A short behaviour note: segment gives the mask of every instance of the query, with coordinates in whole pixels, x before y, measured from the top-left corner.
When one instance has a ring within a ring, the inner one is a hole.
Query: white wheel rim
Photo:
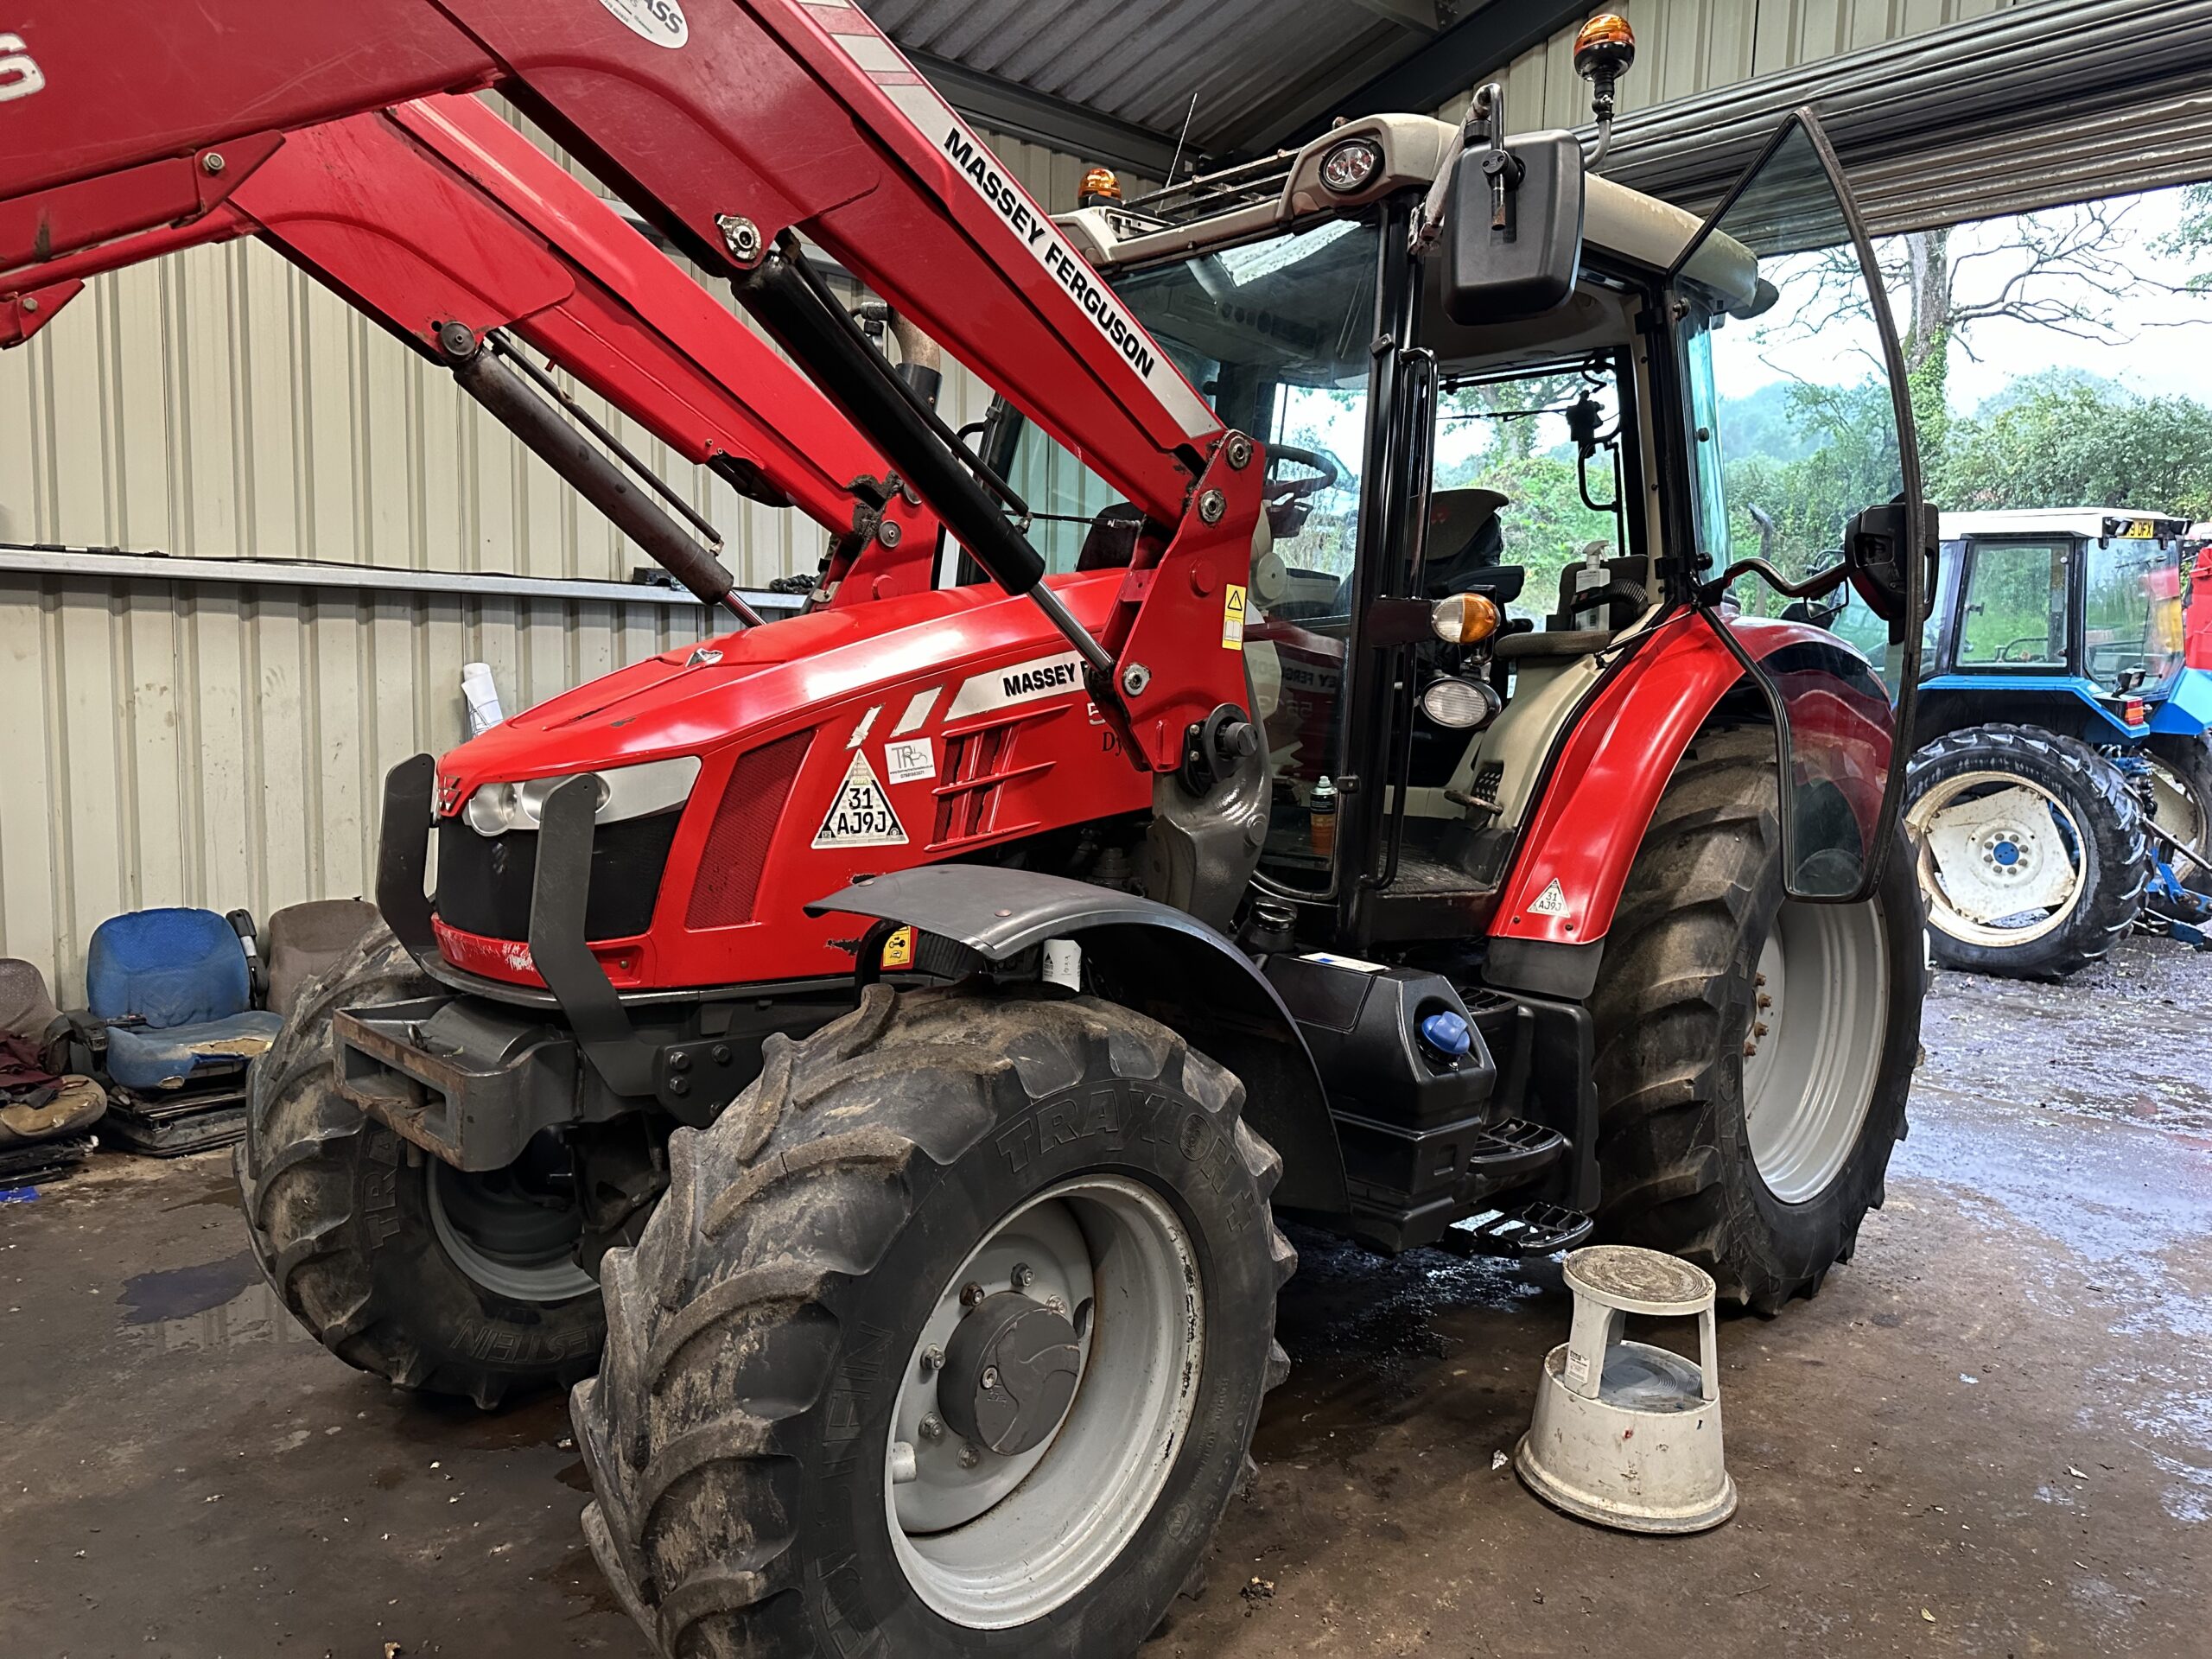
[[[1937,783],[1910,808],[1906,819],[1919,850],[1918,873],[1931,924],[1964,943],[2001,949],[2027,944],[2056,930],[2071,916],[2085,893],[2086,840],[2072,813],[2053,793],[2015,773],[1980,770]]]
[[[469,1179],[441,1160],[431,1160],[427,1185],[429,1213],[434,1234],[449,1259],[474,1282],[509,1300],[554,1306],[597,1290],[597,1281],[575,1262],[569,1248],[507,1253],[480,1239],[453,1214],[447,1200],[447,1185]]]
[[[944,1287],[910,1356],[884,1454],[886,1512],[894,1553],[913,1590],[938,1614],[969,1629],[996,1630],[1023,1624],[1065,1604],[1109,1567],[1151,1512],[1184,1442],[1196,1406],[1204,1360],[1205,1305],[1197,1255],[1180,1219],[1156,1192],[1122,1177],[1091,1176],[1065,1181],[1032,1198],[997,1224]],[[931,1439],[922,1420],[935,1414],[937,1373],[924,1356],[944,1347],[962,1316],[962,1287],[1008,1290],[1017,1264],[1033,1273],[1023,1293],[1039,1301],[1057,1295],[1077,1324],[1083,1363],[1074,1397],[1057,1429],[1033,1452],[1005,1459],[980,1447],[974,1468],[960,1463],[963,1444],[948,1427]]]
[[[1878,903],[1848,906],[1783,903],[1761,952],[1752,1020],[1745,1039],[1742,1077],[1746,1131],[1754,1166],[1770,1192],[1785,1205],[1809,1202],[1828,1189],[1857,1146],[1880,1074],[1890,996],[1890,969]]]

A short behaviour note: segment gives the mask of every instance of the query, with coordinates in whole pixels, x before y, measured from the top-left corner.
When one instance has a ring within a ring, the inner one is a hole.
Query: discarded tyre
[[[1135,1649],[1192,1576],[1243,1470],[1262,1395],[1287,1368],[1273,1338],[1275,1294],[1295,1262],[1268,1210],[1280,1160],[1242,1123],[1243,1085],[1160,1025],[1098,1000],[876,988],[857,1010],[798,1044],[772,1037],[762,1076],[712,1127],[671,1141],[671,1185],[635,1249],[610,1251],[602,1268],[610,1335],[603,1370],[574,1391],[573,1413],[596,1494],[583,1524],[600,1563],[663,1654],[1114,1655]]]
[[[2101,958],[2134,924],[2142,908],[2148,853],[2141,807],[2121,772],[2088,744],[2069,736],[2031,728],[1992,724],[1944,734],[1923,747],[1908,766],[1906,821],[1913,839],[1935,957],[1942,965],[2009,976],[2056,977]]]
[[[346,959],[303,987],[275,1043],[251,1067],[246,1135],[233,1157],[256,1258],[292,1315],[342,1360],[404,1388],[467,1396],[489,1409],[515,1389],[572,1382],[595,1367],[603,1326],[597,1287],[572,1256],[581,1220],[567,1194],[565,1154],[556,1145],[533,1148],[510,1170],[469,1176],[406,1144],[340,1093],[331,1021],[338,1009],[403,1000],[431,988],[388,929],[378,924]]]
[[[1676,769],[1637,856],[1609,939],[1594,999],[1603,1200],[1596,1218],[1601,1236],[1680,1255],[1713,1274],[1720,1300],[1771,1313],[1794,1295],[1814,1294],[1834,1263],[1850,1259],[1866,1211],[1882,1203],[1886,1163],[1904,1128],[1905,1101],[1917,1052],[1922,988],[1921,911],[1910,855],[1894,848],[1874,897],[1854,906],[1789,901],[1783,888],[1772,734],[1758,728],[1700,736]]]

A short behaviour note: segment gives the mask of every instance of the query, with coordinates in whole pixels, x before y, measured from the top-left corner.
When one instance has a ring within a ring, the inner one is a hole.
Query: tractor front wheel
[[[1917,1052],[1923,982],[1920,904],[1901,837],[1873,898],[1849,906],[1789,901],[1783,893],[1772,734],[1756,728],[1706,734],[1686,753],[1661,801],[1625,887],[1594,998],[1603,1200],[1596,1220],[1603,1236],[1680,1255],[1713,1273],[1723,1300],[1771,1313],[1794,1295],[1813,1294],[1834,1262],[1850,1258],[1866,1209],[1880,1204],[1891,1149],[1904,1132],[1905,1101]]]
[[[2150,865],[2142,808],[2121,771],[2079,739],[2039,728],[1993,723],[1942,734],[1918,751],[1908,769],[1905,819],[1912,836],[1935,957],[1943,966],[2005,976],[2056,978],[2101,958],[2132,928],[2140,912]]]
[[[634,1248],[611,1250],[602,1266],[609,1338],[601,1374],[575,1389],[572,1411],[595,1495],[583,1527],[601,1565],[659,1654],[1093,1655],[1134,1652],[1191,1581],[1243,1471],[1262,1395],[1288,1368],[1273,1338],[1276,1290],[1295,1263],[1268,1207],[1281,1161],[1242,1122],[1243,1085],[1167,1029],[1115,1004],[1030,993],[895,992],[876,985],[856,1010],[798,1043],[770,1038],[761,1077],[709,1128],[672,1137],[670,1188]]]

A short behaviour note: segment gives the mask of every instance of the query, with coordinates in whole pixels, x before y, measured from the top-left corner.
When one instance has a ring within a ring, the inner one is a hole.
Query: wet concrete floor
[[[1944,976],[1932,1002],[1911,1129],[1855,1262],[1777,1320],[1732,1319],[1721,1330],[1729,1458],[1744,1503],[1732,1523],[1694,1540],[1626,1538],[1548,1512],[1492,1463],[1525,1425],[1539,1358],[1567,1330],[1557,1270],[1418,1254],[1389,1263],[1308,1236],[1281,1318],[1296,1368],[1262,1422],[1256,1490],[1233,1505],[1214,1553],[1210,1591],[1146,1651],[1166,1656],[1721,1654],[2212,1655],[2212,961],[2142,940],[2062,988]],[[254,1274],[221,1155],[165,1165],[103,1155],[90,1172],[0,1211],[0,1654],[157,1659],[303,1656],[644,1654],[583,1552],[575,1525],[584,1478],[557,1399],[492,1415],[408,1399],[346,1370],[293,1325]]]

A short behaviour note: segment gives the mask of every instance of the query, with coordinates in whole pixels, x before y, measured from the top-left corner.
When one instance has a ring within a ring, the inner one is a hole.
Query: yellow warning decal
[[[915,928],[910,925],[899,928],[890,935],[885,943],[881,953],[880,966],[885,970],[904,969],[912,968],[914,959],[916,936]]]
[[[1242,585],[1228,584],[1225,588],[1224,606],[1221,639],[1223,648],[1240,651],[1243,648],[1247,602],[1247,588]]]

